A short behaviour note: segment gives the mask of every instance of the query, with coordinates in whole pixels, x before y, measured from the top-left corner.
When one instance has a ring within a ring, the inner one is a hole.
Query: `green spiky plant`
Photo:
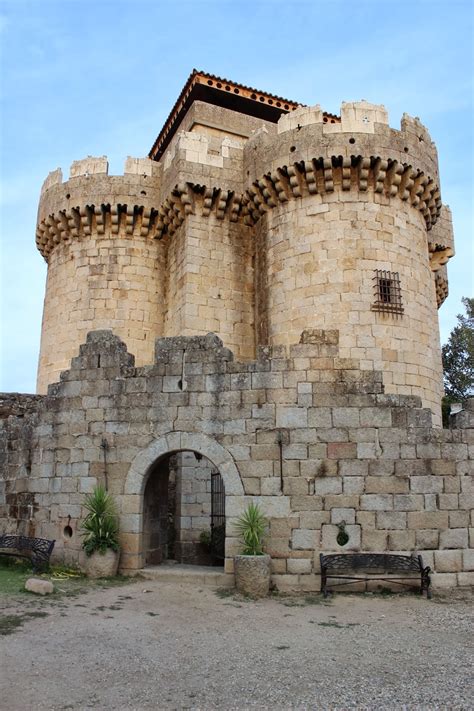
[[[84,505],[88,512],[80,528],[84,531],[82,545],[87,556],[91,556],[96,551],[104,555],[109,548],[114,551],[118,551],[119,547],[118,535],[119,531],[118,516],[115,504],[111,496],[102,485],[98,485],[86,498]]]
[[[235,524],[235,528],[239,534],[244,546],[242,553],[244,555],[255,555],[253,556],[263,555],[263,545],[268,525],[267,520],[260,508],[258,504],[250,503],[245,511],[238,519]]]

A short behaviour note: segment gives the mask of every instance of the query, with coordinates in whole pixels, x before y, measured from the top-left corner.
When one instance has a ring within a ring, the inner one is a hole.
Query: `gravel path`
[[[213,590],[143,580],[58,601],[28,598],[28,608],[13,598],[3,605],[2,616],[26,611],[47,616],[25,618],[24,626],[1,638],[0,708],[7,711],[86,709],[140,710],[145,709],[434,709],[474,709],[473,668],[473,596],[466,593],[453,599],[439,598],[430,602],[413,595],[382,597],[376,596],[338,595],[326,604],[317,595],[310,598],[275,598],[256,602],[218,596]]]

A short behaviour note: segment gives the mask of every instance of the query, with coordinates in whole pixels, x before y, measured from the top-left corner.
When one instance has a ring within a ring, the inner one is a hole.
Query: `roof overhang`
[[[159,161],[163,153],[178,129],[187,111],[194,101],[198,100],[271,122],[276,123],[282,114],[292,111],[303,105],[298,103],[205,73],[193,70],[160,133],[154,143],[149,153],[149,157],[154,160]]]

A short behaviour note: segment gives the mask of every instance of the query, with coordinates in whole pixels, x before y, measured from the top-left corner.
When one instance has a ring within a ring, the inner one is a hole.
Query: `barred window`
[[[384,270],[374,270],[374,275],[373,279],[374,287],[374,302],[372,305],[372,310],[385,313],[389,313],[397,315],[401,315],[404,311],[402,302],[399,275],[398,273]]]

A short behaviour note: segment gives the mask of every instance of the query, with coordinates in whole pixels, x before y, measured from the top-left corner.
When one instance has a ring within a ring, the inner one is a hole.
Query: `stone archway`
[[[120,498],[120,525],[122,549],[121,570],[125,572],[140,569],[144,566],[144,554],[142,541],[143,525],[143,503],[145,487],[151,471],[159,460],[174,453],[182,451],[193,451],[208,459],[218,470],[224,483],[226,499],[229,503],[232,497],[234,506],[230,507],[235,510],[235,505],[243,502],[244,491],[240,475],[232,456],[223,446],[207,435],[199,433],[171,432],[156,439],[133,459],[125,481],[124,492]]]

